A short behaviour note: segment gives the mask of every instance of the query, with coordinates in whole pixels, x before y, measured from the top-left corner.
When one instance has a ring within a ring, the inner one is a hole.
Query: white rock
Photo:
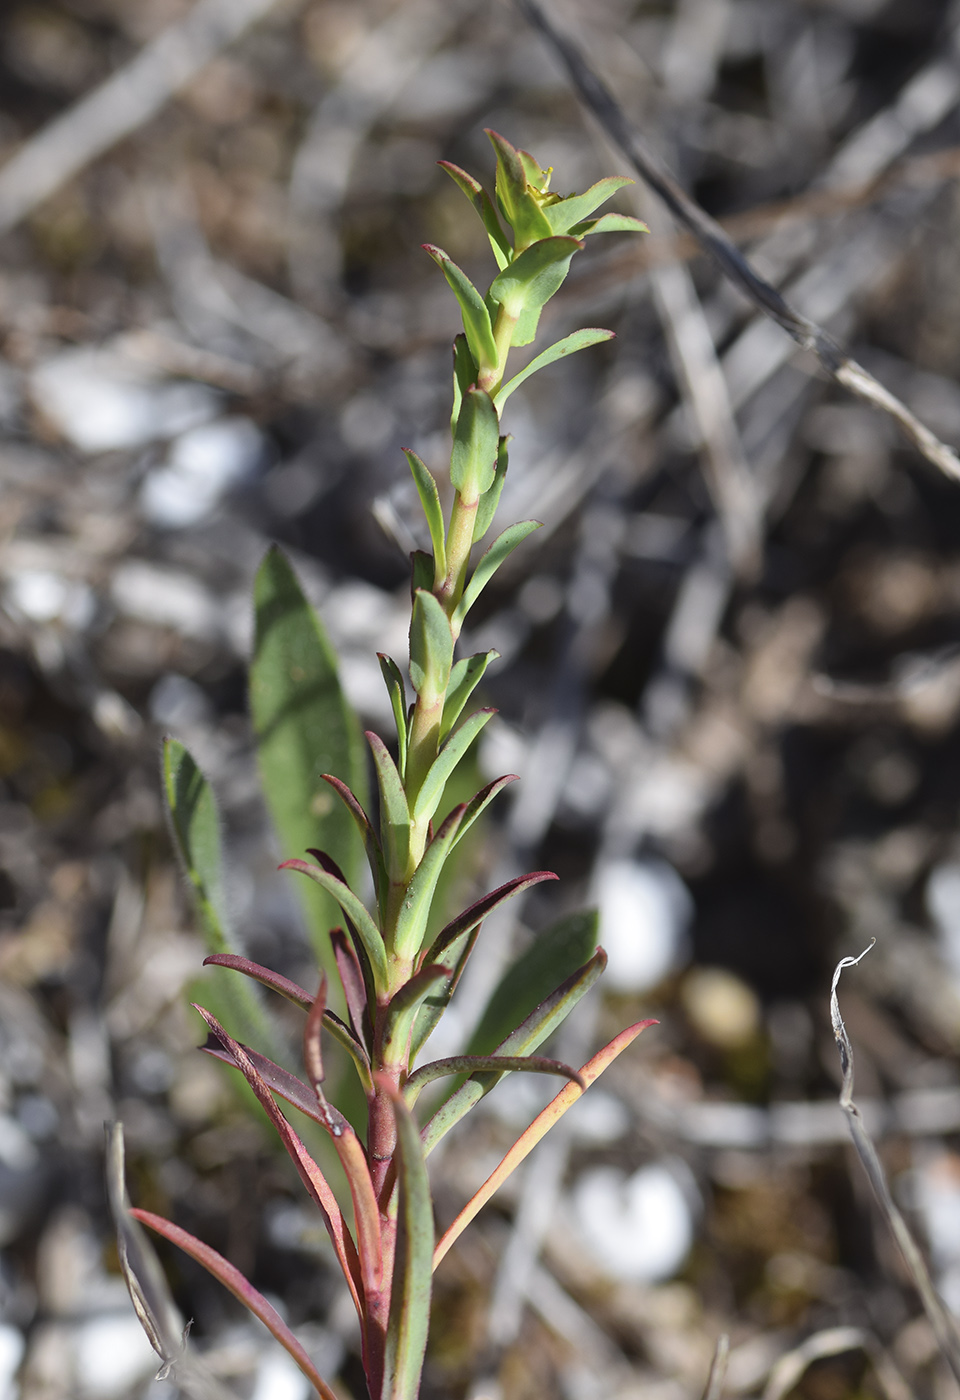
[[[945,862],[932,869],[926,887],[926,906],[937,928],[941,953],[947,965],[955,976],[960,976],[960,863]]]
[[[31,376],[30,387],[35,402],[74,446],[87,453],[142,446],[152,441],[166,439],[212,417],[219,405],[218,396],[203,386],[157,380],[147,368],[111,349],[82,349],[65,351],[41,363]]]
[[[41,569],[26,569],[12,575],[7,583],[6,598],[9,605],[24,618],[36,624],[60,620],[72,629],[84,629],[94,617],[96,603],[92,591],[83,581],[71,581],[52,571]]]
[[[685,885],[673,868],[661,859],[611,861],[601,868],[597,876],[594,896],[599,907],[600,925],[599,941],[609,958],[605,980],[608,988],[629,992],[645,991],[687,963],[689,956],[688,928],[693,914],[693,900]]]
[[[584,1174],[574,1186],[573,1201],[577,1220],[585,1243],[599,1264],[614,1278],[651,1283],[669,1279],[682,1264],[693,1242],[694,1220],[690,1202],[691,1188],[682,1186],[674,1169],[663,1163],[652,1163],[628,1177],[613,1167],[599,1167]]]
[[[16,1400],[19,1390],[15,1378],[24,1354],[25,1344],[23,1336],[18,1329],[10,1325],[1,1324],[0,1329],[0,1400]]]
[[[313,1392],[310,1383],[286,1351],[276,1349],[265,1354],[259,1365],[251,1400],[304,1400]]]
[[[184,433],[173,443],[166,463],[147,474],[141,491],[140,506],[144,517],[151,523],[162,528],[180,528],[198,523],[209,516],[227,490],[249,475],[263,456],[264,438],[251,419],[231,417],[195,427]]]
[[[107,1400],[125,1394],[136,1381],[146,1378],[160,1368],[161,1362],[149,1343],[136,1317],[131,1315],[99,1316],[82,1323],[77,1329],[75,1346],[77,1387],[80,1394],[93,1400]]]

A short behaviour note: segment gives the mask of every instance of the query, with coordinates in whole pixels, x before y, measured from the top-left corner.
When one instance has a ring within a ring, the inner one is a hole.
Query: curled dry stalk
[[[854,1079],[854,1063],[852,1046],[839,1007],[837,990],[842,970],[858,964],[874,945],[873,940],[859,956],[841,958],[834,971],[830,999],[831,1022],[839,1053],[843,1078],[839,1103],[847,1117],[854,1145],[884,1218],[900,1250],[906,1266],[917,1290],[938,1344],[956,1379],[960,1382],[960,1328],[938,1294],[923,1256],[892,1196],[879,1156],[867,1132],[859,1109],[853,1099]]]
[[[283,840],[308,856],[283,862],[323,894],[307,911],[324,967],[316,995],[242,955],[230,938],[213,792],[186,750],[173,739],[164,744],[164,779],[172,830],[211,950],[207,963],[245,975],[244,995],[219,1014],[197,1007],[211,1033],[208,1051],[239,1071],[276,1129],[323,1221],[360,1320],[363,1362],[371,1400],[416,1400],[428,1332],[432,1272],[461,1231],[545,1132],[649,1022],[630,1026],[579,1070],[534,1054],[595,981],[606,964],[593,917],[567,920],[522,957],[506,1025],[494,1004],[482,1017],[488,1043],[467,1045],[464,1054],[416,1066],[416,1059],[452,996],[485,918],[512,896],[555,875],[541,870],[508,881],[436,930],[433,899],[462,839],[513,775],[497,779],[464,803],[445,800],[447,786],[494,712],[467,706],[496,652],[454,658],[468,612],[503,561],[538,525],[534,520],[510,524],[473,563],[472,550],[491,530],[508,465],[508,437],[501,432],[501,412],[514,391],[539,368],[610,337],[610,331],[588,328],[564,337],[507,379],[510,350],[533,342],[543,306],[560,287],[587,234],[645,229],[632,217],[595,211],[629,180],[614,176],[565,199],[549,190],[551,172],[491,131],[497,166],[494,198],[458,166],[440,163],[470,201],[484,225],[499,270],[484,296],[440,247],[426,246],[457,298],[464,324],[454,346],[450,511],[444,514],[438,482],[413,450],[405,453],[425,515],[432,549],[412,558],[412,604],[408,674],[390,657],[379,658],[396,725],[394,748],[373,732],[366,734],[378,789],[378,822],[369,817],[358,728],[337,685],[335,659],[287,561],[271,551],[255,585],[256,639],[251,678],[251,708],[267,795]],[[436,1244],[426,1157],[434,1146],[506,1073],[520,1071],[558,1075],[568,1081]],[[322,1397],[334,1394],[284,1320],[226,1259],[173,1223],[142,1209],[130,1214],[193,1256],[269,1327]],[[353,1065],[366,1101],[365,1121],[355,1126],[327,1097],[324,1043],[332,1039]],[[278,1036],[260,1000],[264,987],[302,1010],[304,1079],[279,1062]],[[350,1202],[341,1201],[277,1100],[295,1107],[327,1137],[349,1187]],[[418,1097],[428,1082],[458,1075],[457,1086],[422,1125],[415,1116]],[[345,827],[366,856],[373,899],[366,898]]]

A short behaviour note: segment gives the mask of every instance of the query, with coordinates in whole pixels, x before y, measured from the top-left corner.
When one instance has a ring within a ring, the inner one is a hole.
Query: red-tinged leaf
[[[492,800],[509,784],[518,780],[518,775],[510,774],[500,777],[486,786],[469,802],[458,832],[455,845],[459,843]]]
[[[324,1127],[328,1126],[320,1109],[314,1091],[302,1080],[266,1057],[243,1045],[245,1052],[270,1090],[277,1094],[300,1111]],[[201,1049],[206,1053],[235,1068],[240,1069],[238,1062],[231,1052],[223,1047],[216,1035],[211,1035],[210,1040]]]
[[[360,900],[346,884],[322,865],[318,867],[301,860],[289,860],[281,864],[280,869],[292,869],[304,874],[333,895],[362,945],[370,963],[374,985],[378,993],[386,988],[388,979],[385,950],[380,932],[373,918]]]
[[[329,1131],[348,1180],[354,1207],[357,1230],[357,1245],[360,1261],[366,1309],[369,1313],[382,1287],[382,1255],[379,1211],[366,1156],[353,1128],[341,1114],[327,1102],[322,1090],[324,1075],[321,1041],[326,995],[326,980],[325,976],[307,1021],[303,1042],[304,1062],[313,1085],[322,1121]]]
[[[451,999],[484,919],[510,897],[540,882],[559,878],[551,871],[538,871],[516,878],[483,897],[445,927],[422,957],[422,964],[442,962],[452,969],[447,983],[429,996],[422,1007],[415,1024],[411,1045],[411,1056],[415,1057],[437,1025]],[[501,787],[510,779],[502,778],[497,782]],[[462,823],[457,838],[463,831]]]
[[[173,1223],[148,1211],[134,1208],[130,1212],[137,1220],[180,1248],[202,1266],[219,1281],[264,1324],[293,1359],[323,1400],[339,1400],[335,1393],[319,1374],[306,1351],[276,1310],[236,1267],[209,1246]]]
[[[231,1037],[210,1013],[197,1005],[197,1010],[228,1052],[250,1085],[279,1135],[305,1186],[319,1208],[330,1236],[362,1322],[364,1315],[361,1293],[362,1285],[359,1259],[355,1244],[345,1223],[338,1202],[319,1168],[277,1106],[268,1086],[248,1051]]]
[[[367,992],[362,968],[355,946],[338,926],[331,931],[330,937],[353,1031],[358,1040],[365,1044],[368,1049],[372,1044]]]
[[[385,877],[385,873],[382,850],[374,828],[364,809],[348,785],[332,774],[322,774],[322,779],[335,789],[354,821],[362,840],[375,887],[379,892]]]
[[[455,918],[442,929],[425,956],[431,961],[437,961],[454,942],[481,923],[502,904],[515,895],[542,882],[559,879],[556,873],[546,870],[527,873],[511,880],[481,898]]]
[[[618,1055],[630,1045],[644,1029],[659,1022],[646,1019],[625,1029],[584,1065],[579,1072],[582,1084],[569,1082],[534,1120],[504,1157],[498,1166],[463,1209],[438,1243],[434,1255],[433,1268],[437,1266],[466,1227],[504,1182],[529,1154],[550,1129],[582,1095]]]
[[[302,1009],[309,1010],[314,1001],[311,995],[303,988],[289,979],[244,957],[230,954],[216,954],[205,957],[203,965],[214,965],[236,970],[272,989]]]
[[[421,1090],[428,1083],[447,1075],[483,1071],[496,1071],[500,1072],[517,1071],[559,1075],[585,1087],[578,1072],[562,1062],[539,1056],[486,1056],[460,1055],[429,1063],[419,1068],[407,1078],[403,1090],[405,1101],[412,1107]]]
[[[284,996],[302,1009],[309,1010],[313,1000],[307,991],[290,980],[247,959],[231,955],[214,955],[205,959],[205,964],[210,963],[237,970],[253,978]],[[369,1072],[369,1058],[366,1048],[361,1042],[335,1013],[327,1010],[324,1015],[325,1026],[353,1060],[366,1090],[371,1087]]]
[[[396,1120],[398,1196],[397,1240],[384,1359],[383,1400],[417,1400],[430,1317],[434,1228],[431,1194],[424,1155],[416,1122],[386,1075],[377,1080],[380,1091],[389,1095]]]
[[[310,1080],[314,1087],[318,1099],[322,1099],[320,1088],[325,1077],[323,1064],[321,1034],[327,996],[327,976],[323,973],[317,995],[310,1009],[304,1030],[303,1041],[303,1059]]]

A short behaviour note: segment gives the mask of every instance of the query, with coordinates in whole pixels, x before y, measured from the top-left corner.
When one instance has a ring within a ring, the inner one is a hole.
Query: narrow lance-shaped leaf
[[[599,948],[593,958],[560,986],[514,1031],[495,1050],[496,1055],[511,1056],[531,1054],[570,1013],[577,1003],[598,978],[606,964],[606,954]],[[472,1076],[454,1092],[433,1116],[423,1130],[424,1149],[428,1154],[449,1130],[488,1092],[500,1081],[501,1074],[493,1072],[481,1072]]]
[[[456,490],[467,500],[474,500],[482,496],[494,483],[499,444],[499,419],[492,400],[485,391],[475,386],[469,386],[463,395],[455,427],[450,466],[450,479]]]
[[[568,236],[546,237],[534,243],[500,273],[491,285],[488,297],[502,305],[505,311],[516,323],[511,340],[513,346],[527,345],[535,338],[542,308],[565,281],[573,255],[582,249],[581,241]]]
[[[629,1046],[643,1030],[658,1022],[646,1019],[625,1029],[579,1070],[580,1083],[572,1082],[567,1084],[519,1138],[484,1184],[463,1209],[438,1243],[434,1257],[434,1268],[439,1264],[452,1245],[485,1204],[553,1126],[619,1054]]]
[[[511,880],[478,901],[445,926],[423,957],[424,963],[444,964],[452,969],[444,984],[427,997],[418,1014],[411,1043],[411,1059],[415,1057],[437,1025],[453,994],[475,940],[477,930],[484,919],[514,895],[543,881],[558,878],[551,871],[537,871]],[[500,779],[501,787],[507,779]]]
[[[461,626],[480,593],[509,555],[520,543],[541,526],[541,521],[522,521],[510,526],[500,534],[481,557],[454,615],[454,626]]]
[[[448,682],[453,661],[454,641],[449,622],[441,604],[431,592],[419,588],[415,593],[410,633],[410,679],[418,696],[427,688],[441,696]]]
[[[499,658],[500,652],[493,650],[484,653],[479,653],[461,660],[453,666],[449,679],[440,730],[440,741],[442,742],[455,725],[472,693],[482,678],[490,662]]]
[[[426,933],[432,901],[444,863],[452,848],[467,805],[462,803],[450,813],[426,848],[422,859],[409,884],[395,928],[394,947],[399,957],[413,959],[419,951]]]
[[[415,802],[413,816],[416,821],[429,820],[433,816],[442,797],[445,785],[459,762],[464,756],[483,728],[496,712],[492,709],[483,709],[470,716],[451,734],[428,772]]]
[[[165,738],[162,752],[163,783],[171,829],[179,859],[190,885],[194,904],[203,932],[206,945],[213,954],[236,954],[236,945],[231,934],[224,885],[219,815],[215,796],[210,785],[184,745],[175,739]],[[277,1043],[276,1032],[255,991],[249,984],[235,982],[225,989],[226,1007],[230,1012],[238,1033],[261,1042],[273,1050]]]
[[[319,619],[306,599],[290,563],[278,548],[269,550],[260,568],[254,586],[255,626],[254,654],[250,674],[250,703],[265,794],[284,854],[298,853],[314,845],[329,851],[353,881],[360,873],[360,847],[349,816],[321,778],[324,773],[334,774],[352,789],[361,805],[366,805],[366,765],[359,725],[340,688],[335,657]],[[301,896],[311,933],[322,963],[330,965],[327,931],[336,918],[335,904],[321,890],[304,886]]]
[[[412,1109],[421,1090],[427,1084],[445,1076],[482,1071],[515,1072],[527,1072],[556,1075],[567,1078],[577,1083],[581,1082],[579,1072],[557,1060],[536,1056],[477,1056],[466,1054],[428,1063],[419,1068],[407,1078],[403,1091],[405,1100]]]
[[[516,774],[507,774],[493,781],[485,787],[467,804],[467,808],[456,837],[455,844],[459,844],[467,833],[497,795],[507,786],[518,779]]]
[[[465,335],[461,333],[454,338],[453,353],[453,402],[451,420],[451,435],[455,432],[463,397],[471,385],[475,384],[478,378],[479,368],[470,351]]]
[[[445,530],[442,509],[436,480],[420,457],[412,450],[402,449],[410,467],[428,526],[434,555],[437,580],[442,580],[446,573],[445,540]]]
[[[369,1050],[372,1044],[372,1031],[367,990],[362,967],[355,946],[339,926],[331,930],[331,940],[338,970],[353,1030],[357,1039]]]
[[[424,243],[423,248],[434,260],[443,272],[460,305],[464,328],[471,354],[480,368],[493,367],[497,364],[497,353],[488,311],[480,294],[470,280],[441,248]]]
[[[498,267],[503,268],[509,262],[512,251],[489,196],[477,180],[452,162],[442,160],[438,163],[451,177],[470,201],[479,215],[485,227]]]
[[[366,735],[374,760],[380,794],[380,819],[382,841],[388,879],[398,879],[406,869],[409,849],[410,815],[405,791],[394,761],[383,742],[375,732],[367,731]],[[386,886],[381,896],[386,899]]]
[[[513,436],[508,434],[499,437],[497,460],[493,482],[486,492],[482,495],[478,504],[473,536],[474,542],[481,540],[491,526],[497,510],[504,485],[509,462],[508,446]]]
[[[585,328],[569,335],[552,345],[531,360],[520,372],[500,388],[494,397],[495,408],[500,412],[510,395],[535,373],[553,363],[578,351],[614,338],[614,332],[597,328]]]
[[[324,1095],[322,1085],[325,1076],[322,1053],[322,1032],[326,1002],[327,981],[324,976],[306,1022],[303,1039],[304,1063],[311,1080],[323,1123],[330,1133],[347,1178],[353,1204],[357,1233],[357,1246],[360,1262],[365,1304],[368,1310],[372,1307],[374,1295],[378,1294],[382,1286],[382,1253],[379,1211],[366,1156],[352,1127],[338,1110],[331,1108]]]
[[[232,955],[211,955],[204,960],[204,965],[214,965],[239,971],[270,989],[275,991],[302,1009],[309,1011],[314,1000],[307,991],[282,975],[265,968],[245,958]],[[326,1010],[324,1014],[325,1023],[329,1031],[353,1059],[362,1083],[366,1086],[370,1084],[369,1059],[366,1048],[333,1011]],[[334,930],[342,936],[343,930]]]
[[[386,874],[382,849],[369,817],[349,787],[333,774],[323,774],[322,777],[336,792],[353,820],[364,846],[375,889],[379,893],[386,880]]]
[[[398,767],[402,776],[406,773],[407,732],[406,693],[402,674],[396,662],[386,654],[378,653],[378,658],[390,700],[396,728],[398,745]]]
[[[130,1213],[139,1221],[184,1251],[220,1282],[263,1323],[289,1354],[323,1400],[338,1400],[337,1395],[319,1374],[305,1349],[275,1309],[238,1269],[212,1248],[175,1224],[148,1211],[133,1208]]]
[[[585,911],[565,917],[541,931],[506,971],[492,994],[466,1049],[469,1054],[486,1055],[539,1006],[556,986],[587,963],[596,950],[598,934],[598,917],[596,911]]]
[[[411,600],[414,599],[418,590],[423,590],[429,593],[433,589],[435,574],[435,564],[432,554],[425,551],[417,550],[411,553]]]
[[[338,1203],[324,1176],[298,1136],[278,1108],[267,1084],[257,1068],[251,1053],[231,1037],[210,1013],[200,1006],[195,1008],[236,1064],[251,1087],[278,1134],[304,1185],[320,1211],[338,1257],[340,1264],[362,1323],[361,1278],[359,1259],[354,1242],[346,1226]]]
[[[345,883],[320,866],[312,865],[303,860],[297,859],[284,862],[279,868],[295,870],[306,875],[333,896],[347,918],[356,929],[370,962],[373,972],[376,989],[381,992],[387,986],[387,970],[385,952],[380,932],[374,920],[360,900]]]
[[[396,1120],[397,1137],[398,1198],[397,1241],[385,1351],[383,1400],[417,1400],[429,1325],[434,1242],[434,1229],[430,1189],[424,1156],[416,1123],[400,1096],[385,1078],[381,1083],[381,1091],[390,1094]]]

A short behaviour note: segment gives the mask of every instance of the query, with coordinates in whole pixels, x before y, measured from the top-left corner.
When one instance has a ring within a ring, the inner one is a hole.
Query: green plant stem
[[[499,389],[503,380],[517,318],[509,314],[501,304],[493,328],[494,341],[497,353],[497,364],[495,369],[481,369],[478,378],[478,387],[484,390],[493,397]]]

